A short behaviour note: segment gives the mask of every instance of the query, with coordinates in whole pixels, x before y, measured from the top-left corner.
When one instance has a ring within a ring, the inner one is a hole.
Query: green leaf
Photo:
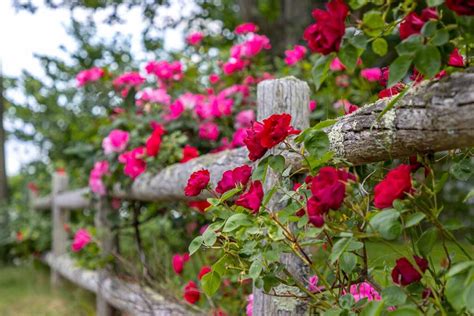
[[[217,261],[211,266],[212,270],[220,274],[218,275],[224,275],[226,271],[226,264],[229,260],[229,256],[228,255],[224,255]]]
[[[354,269],[356,265],[357,261],[357,257],[353,253],[347,252],[345,253],[343,253],[340,258],[340,264],[343,271],[347,273],[351,273]]]
[[[362,311],[360,314],[360,316],[380,316],[382,313],[384,309],[384,306],[383,301],[372,301],[367,304],[367,305]]]
[[[455,310],[459,312],[466,306],[465,298],[463,295],[465,288],[464,283],[466,275],[462,274],[455,275],[457,276],[449,278],[446,284],[445,290],[445,294],[448,301]]]
[[[381,293],[381,295],[386,305],[391,306],[401,305],[405,303],[407,296],[403,290],[400,287],[396,286],[391,286],[384,288]]]
[[[443,188],[445,184],[449,177],[449,173],[448,172],[444,172],[440,179],[436,182],[434,189],[434,193],[440,193]]]
[[[237,213],[228,218],[224,226],[223,231],[224,232],[230,232],[242,226],[250,226],[251,222],[247,214],[241,213]]]
[[[469,193],[466,196],[463,201],[463,203],[467,202],[469,200],[474,197],[474,189],[471,189]]]
[[[450,169],[450,173],[457,179],[461,181],[467,181],[472,176],[474,172],[474,168],[473,164],[470,159],[464,159],[460,161],[453,164],[452,165]]]
[[[420,237],[416,243],[416,245],[421,254],[425,257],[429,256],[436,242],[437,238],[437,231],[435,228],[431,228],[423,233]]]
[[[427,3],[428,7],[433,7],[438,6],[444,3],[444,0],[427,0]]]
[[[387,87],[389,88],[399,82],[404,78],[407,73],[412,62],[412,58],[409,56],[404,55],[396,58],[391,64],[389,68],[389,77]]]
[[[381,237],[387,240],[392,240],[397,239],[403,229],[399,220],[400,214],[398,211],[391,209],[388,210],[381,211],[371,218],[369,222],[369,226],[368,231],[371,232],[375,231],[379,233]]]
[[[198,236],[192,240],[188,248],[190,256],[196,252],[201,246],[203,242],[203,238],[202,236]]]
[[[217,237],[216,233],[208,228],[202,235],[204,244],[209,247],[213,246],[215,243],[217,239]]]
[[[260,275],[263,269],[262,263],[258,260],[254,260],[250,266],[249,269],[249,275],[253,280],[257,279]]]
[[[359,56],[357,48],[350,44],[346,44],[340,50],[338,55],[341,61],[348,70],[352,72],[355,68],[357,63],[357,60]]]
[[[372,11],[366,12],[363,17],[363,24],[362,26],[364,30],[364,32],[370,36],[374,37],[379,36],[382,32],[385,25],[385,23],[381,12],[373,10]]]
[[[330,54],[325,56],[321,55],[316,61],[313,67],[312,72],[313,81],[315,85],[316,90],[319,90],[322,84],[325,80],[327,78],[329,67],[331,60]]]
[[[321,130],[330,126],[334,125],[338,120],[336,119],[327,119],[325,120],[320,122],[315,125],[310,129],[314,130]]]
[[[219,274],[215,271],[210,270],[212,271],[208,273],[203,276],[201,280],[201,283],[203,291],[209,296],[211,296],[215,294],[219,288],[221,283],[221,278]]]
[[[438,22],[434,20],[430,20],[424,24],[421,30],[421,34],[425,35],[423,36],[429,37],[433,36],[436,31],[437,25]]]
[[[441,63],[441,56],[439,50],[435,46],[431,45],[425,45],[418,50],[415,56],[414,63],[417,70],[421,73],[428,79],[432,78],[440,71]]]
[[[351,294],[348,294],[341,296],[339,299],[340,306],[345,309],[349,309],[355,304],[355,300],[353,295]]]
[[[355,10],[359,9],[365,5],[366,5],[368,0],[350,0],[349,3],[350,7]]]
[[[388,46],[387,41],[383,38],[376,38],[372,43],[372,50],[377,54],[380,56],[384,56],[386,55],[388,50]]]
[[[269,156],[267,156],[259,162],[257,167],[253,173],[252,174],[252,179],[255,180],[259,180],[263,182],[265,182],[266,177],[269,164]]]
[[[391,312],[387,315],[404,316],[422,316],[423,314],[414,306],[401,306],[403,307],[399,307],[394,311]]]
[[[239,187],[237,187],[228,191],[223,194],[222,195],[220,199],[220,203],[222,203],[227,200],[231,198],[241,191],[243,189]]]
[[[447,279],[448,278],[452,277],[460,273],[473,266],[474,266],[474,261],[467,261],[459,263],[453,265],[446,275]]]
[[[270,156],[269,160],[269,164],[272,169],[279,173],[282,173],[285,167],[285,158],[281,155],[278,155],[274,156]]]
[[[417,212],[413,214],[410,214],[407,218],[405,222],[405,228],[411,227],[418,224],[420,222],[426,217],[426,215],[420,212]]]
[[[330,263],[333,264],[336,262],[345,251],[351,251],[360,249],[363,247],[363,243],[355,240],[351,238],[341,238],[335,243],[333,247],[330,255],[329,258]]]
[[[304,145],[306,150],[313,156],[320,159],[323,155],[329,151],[329,138],[325,132],[321,131],[312,130],[311,132],[307,134],[304,140]]]
[[[423,43],[423,37],[420,35],[412,35],[404,40],[396,46],[396,50],[398,54],[398,55],[402,56],[403,55],[414,56],[418,50],[418,49],[422,47]]]
[[[361,33],[362,34],[355,35],[351,37],[348,39],[351,44],[358,48],[362,50],[365,50],[369,39],[365,34]]]
[[[431,40],[431,43],[437,46],[441,46],[445,44],[449,41],[449,32],[445,29],[440,29],[439,31],[438,29]]]

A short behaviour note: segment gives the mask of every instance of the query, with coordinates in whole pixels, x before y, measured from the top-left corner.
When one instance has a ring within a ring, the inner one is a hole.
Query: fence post
[[[295,128],[302,129],[309,127],[309,88],[306,82],[301,81],[293,77],[286,77],[281,79],[271,80],[264,81],[258,85],[257,92],[257,120],[262,120],[273,114],[282,113],[289,113],[292,117],[292,124]],[[290,316],[307,314],[307,305],[304,301],[299,301],[293,298],[272,296],[264,294],[262,290],[254,287],[253,292],[253,315],[257,316],[270,315],[286,315]],[[305,267],[299,258],[291,254],[285,254],[280,258],[289,271],[298,279],[303,280],[308,278]],[[269,169],[264,187],[267,193],[278,181],[278,175],[274,173]],[[273,210],[277,210],[280,197],[276,193],[268,203],[268,207]],[[298,289],[281,285],[277,292],[292,293],[298,294]],[[279,149],[273,149],[274,153]]]
[[[96,206],[96,212],[95,223],[102,252],[102,256],[106,257],[111,256],[116,249],[116,237],[111,228],[112,227],[109,216],[112,211],[107,195],[103,197],[97,197],[98,199]],[[108,303],[103,296],[102,286],[104,285],[104,281],[109,275],[112,268],[110,264],[109,264],[97,273],[99,273],[96,300],[96,316],[111,316],[117,313],[113,306]]]
[[[53,231],[52,242],[53,256],[58,257],[66,253],[67,252],[68,236],[64,226],[67,224],[69,217],[69,211],[62,209],[57,205],[56,201],[59,194],[67,189],[69,180],[68,175],[63,171],[57,171],[53,173],[52,180],[52,190],[51,194],[52,210],[52,233]],[[53,270],[51,272],[51,281],[54,287],[55,286],[59,285],[61,281],[61,277],[59,273]]]

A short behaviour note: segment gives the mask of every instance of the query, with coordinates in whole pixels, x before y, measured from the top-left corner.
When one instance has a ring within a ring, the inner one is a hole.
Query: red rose
[[[146,151],[147,155],[151,157],[155,157],[158,153],[160,148],[161,142],[161,137],[164,133],[165,132],[162,126],[158,124],[153,131],[150,137],[147,139],[146,144]]]
[[[285,113],[281,114],[275,114],[264,120],[263,121],[263,129],[259,135],[261,145],[265,148],[271,148],[277,145],[285,139],[289,135],[294,134],[300,133],[291,126],[291,115]]]
[[[308,218],[310,223],[317,227],[322,227],[324,224],[324,213],[326,213],[328,209],[313,196],[309,200],[308,198],[307,206],[307,210]]]
[[[182,254],[184,255],[175,254],[172,259],[172,267],[176,274],[181,274],[184,269],[184,264],[189,261],[190,258],[188,253]]]
[[[184,294],[183,296],[185,300],[191,304],[194,304],[199,301],[200,297],[200,293],[198,288],[196,284],[192,281],[189,281],[187,285],[185,286],[184,290]]]
[[[438,15],[435,9],[426,8],[422,12],[421,16],[414,12],[409,13],[400,24],[399,30],[401,39],[404,39],[414,34],[420,34],[422,28],[425,22],[431,19],[437,19]]]
[[[291,115],[284,113],[282,114],[275,114],[260,122],[254,122],[251,128],[247,130],[247,135],[244,140],[245,145],[249,151],[249,160],[254,161],[260,158],[265,154],[267,150],[275,146],[284,140],[289,135],[298,134],[300,131],[294,129],[291,125]]]
[[[197,157],[199,157],[199,153],[198,149],[194,147],[186,144],[182,151],[182,158],[179,163],[183,163],[188,161]]]
[[[379,98],[391,97],[400,93],[405,87],[406,86],[402,83],[400,82],[389,88],[385,89],[380,91],[378,95]]]
[[[411,166],[402,164],[396,168],[391,170],[382,181],[375,186],[374,191],[375,192],[374,205],[378,208],[384,208],[391,207],[394,200],[403,198],[405,194],[410,192],[412,189],[411,176],[410,172],[411,170]]]
[[[304,32],[304,38],[308,43],[308,45],[312,52],[317,52],[326,55],[330,53],[339,51],[342,38],[345,33],[345,20],[348,14],[349,9],[343,0],[333,0],[326,5],[327,11],[316,9],[312,12],[313,17],[317,22],[308,26]]]
[[[337,210],[341,206],[345,196],[346,187],[345,183],[352,175],[343,170],[339,170],[333,167],[323,167],[315,177],[312,178],[311,191],[313,195],[321,205],[321,207],[326,211],[330,209]]]
[[[252,211],[253,214],[257,213],[261,205],[262,200],[264,195],[262,183],[258,180],[251,183],[249,190],[245,193],[241,195],[235,203],[236,205],[241,206],[248,209]]]
[[[201,200],[203,201],[192,201],[188,202],[188,206],[197,210],[202,213],[204,213],[207,208],[212,205],[206,200]]]
[[[232,170],[228,170],[224,172],[222,178],[218,183],[216,188],[216,192],[222,194],[236,187],[240,184],[244,186],[247,184],[251,176],[252,168],[247,165],[243,165]]]
[[[456,12],[457,15],[468,15],[470,16],[474,15],[474,0],[446,0],[446,4],[448,8],[455,12]]]
[[[267,148],[265,148],[261,145],[259,137],[259,133],[263,129],[263,125],[259,122],[254,122],[251,128],[246,130],[247,134],[243,141],[247,148],[249,152],[249,158],[251,161],[255,161],[260,158],[264,156],[267,151]]]
[[[212,271],[211,267],[207,266],[203,266],[200,271],[198,275],[198,279],[201,280],[204,275]]]
[[[420,280],[422,276],[418,270],[420,270],[424,273],[428,267],[428,261],[425,259],[417,256],[413,256],[419,269],[415,268],[406,257],[401,258],[396,261],[396,265],[393,269],[391,274],[393,282],[404,286]]]
[[[191,174],[190,178],[188,180],[187,185],[184,190],[186,196],[196,196],[200,194],[202,190],[206,188],[210,180],[210,175],[208,170],[203,169],[195,172]]]
[[[465,66],[463,57],[459,52],[459,51],[456,47],[451,53],[449,57],[448,64],[449,66],[458,67],[463,67]]]

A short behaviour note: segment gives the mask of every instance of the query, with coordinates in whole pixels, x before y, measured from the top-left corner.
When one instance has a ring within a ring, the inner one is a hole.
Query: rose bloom
[[[238,25],[235,29],[234,32],[239,35],[249,33],[253,33],[257,31],[257,25],[253,23],[249,22]]]
[[[414,255],[414,259],[418,267],[418,269],[415,268],[407,258],[403,257],[397,260],[396,261],[396,265],[393,269],[391,274],[393,282],[400,285],[405,286],[410,284],[421,280],[422,276],[418,270],[424,273],[428,267],[428,261],[425,259]]]
[[[350,287],[350,293],[354,298],[356,302],[357,302],[362,299],[367,298],[368,301],[379,301],[381,300],[381,296],[371,284],[367,282],[361,282],[363,283],[353,284]],[[345,294],[345,290],[343,293]]]
[[[144,172],[146,169],[146,162],[142,159],[145,155],[146,147],[139,147],[124,153],[119,156],[119,162],[125,165],[124,168],[124,174],[128,176],[133,179],[134,179]]]
[[[341,71],[345,70],[345,66],[344,65],[337,56],[331,61],[330,66],[330,70],[335,71]]]
[[[175,254],[172,258],[172,265],[173,269],[176,274],[180,274],[183,272],[185,263],[189,261],[190,259],[190,257],[188,253],[184,253],[183,255],[177,254]]]
[[[182,151],[182,157],[180,161],[180,163],[183,163],[193,159],[197,157],[199,157],[199,152],[197,148],[186,144]]]
[[[316,52],[325,55],[339,51],[342,38],[345,32],[345,20],[348,14],[349,9],[343,0],[332,0],[326,5],[327,11],[316,9],[312,12],[313,17],[316,21],[316,23],[308,26],[304,32],[304,38],[308,43],[308,45],[312,52]]]
[[[218,183],[216,188],[216,192],[222,194],[232,189],[233,189],[239,185],[246,186],[251,176],[252,170],[251,166],[246,165],[242,165],[244,166],[237,167],[231,170],[225,171],[221,179]]]
[[[155,126],[154,130],[147,140],[146,143],[146,152],[148,156],[153,157],[157,156],[159,152],[161,144],[161,138],[162,136],[165,132],[164,128],[161,125],[157,124],[159,125]]]
[[[219,82],[220,80],[220,79],[219,75],[215,74],[211,74],[210,76],[209,74],[209,80],[211,84],[215,84]]]
[[[376,68],[370,68],[362,69],[361,72],[361,76],[370,82],[375,82],[380,80],[382,76],[382,72],[380,68],[374,67]]]
[[[435,9],[425,8],[422,12],[421,16],[414,12],[409,13],[400,24],[399,30],[401,39],[404,39],[414,34],[420,34],[422,28],[425,22],[431,19],[438,19],[438,15]]]
[[[257,180],[251,183],[248,191],[240,196],[235,203],[236,205],[241,206],[247,209],[251,210],[251,213],[255,214],[259,211],[264,194],[262,184],[261,182]]]
[[[453,11],[458,15],[462,15],[473,16],[474,14],[474,1],[472,0],[446,0],[446,5],[449,9]]]
[[[194,45],[192,46],[198,45],[200,44],[204,37],[204,34],[201,32],[193,32],[186,37],[186,42],[190,45]]]
[[[235,124],[236,128],[248,128],[252,126],[252,122],[256,121],[255,120],[255,112],[252,110],[246,110],[239,112],[236,116],[235,120],[236,122]]]
[[[198,279],[201,280],[203,276],[212,271],[212,270],[210,266],[203,266],[200,270],[199,274],[198,275]]]
[[[113,152],[118,153],[122,152],[126,147],[129,141],[130,135],[127,131],[124,131],[119,129],[115,129],[111,131],[107,137],[103,139],[102,144],[102,148],[104,149],[104,153],[107,155],[113,153]]]
[[[401,81],[390,88],[385,89],[381,90],[378,94],[378,96],[381,100],[381,98],[391,97],[396,95],[400,93],[405,87],[405,86]]]
[[[188,180],[187,185],[184,190],[186,196],[196,196],[200,194],[202,190],[206,188],[209,183],[210,179],[210,175],[208,170],[203,169],[198,171],[193,172]]]
[[[311,100],[309,103],[309,108],[311,112],[315,110],[316,110],[317,106],[317,102],[315,100]]]
[[[459,52],[459,51],[456,47],[451,53],[449,56],[448,65],[454,67],[464,67],[465,65],[463,57]]]
[[[104,76],[105,72],[102,68],[96,67],[94,67],[89,69],[83,70],[78,73],[76,77],[77,87],[81,87],[87,84],[87,83],[97,81]]]
[[[246,316],[252,316],[253,314],[253,294],[249,294],[251,295],[248,295],[247,299],[246,312]]]
[[[183,296],[186,301],[191,304],[194,304],[198,302],[200,298],[200,294],[199,290],[197,286],[194,281],[189,281],[187,285],[185,287]]]
[[[219,133],[219,129],[218,125],[212,122],[207,122],[200,125],[198,134],[201,139],[214,141],[218,139]]]
[[[374,191],[375,196],[374,201],[375,207],[382,209],[387,208],[392,206],[394,200],[403,198],[404,196],[412,190],[411,175],[411,169],[410,165],[403,164],[391,170],[382,181],[375,186]]]
[[[91,242],[92,238],[89,232],[85,229],[79,229],[75,234],[73,242],[71,246],[73,252],[77,252],[81,250],[88,244]]]
[[[249,151],[249,159],[254,161],[260,158],[265,154],[267,150],[275,146],[284,140],[287,136],[297,134],[301,132],[292,128],[291,124],[291,115],[284,113],[282,114],[275,114],[262,121],[264,122],[254,122],[252,128],[247,129],[247,137],[243,140]]]
[[[292,66],[299,62],[299,61],[303,59],[307,51],[307,49],[303,46],[299,45],[295,45],[293,49],[291,50],[286,50],[285,52],[285,56],[286,56],[284,60],[287,65]]]
[[[200,213],[204,213],[207,208],[212,205],[206,200],[201,200],[203,201],[192,201],[188,202],[188,206],[200,212]]]
[[[333,167],[328,166],[320,169],[317,175],[312,179],[311,186],[311,191],[313,195],[318,201],[324,205],[324,208],[336,210],[340,208],[344,200],[346,189],[346,182],[350,179],[354,179],[351,174],[341,169],[337,169]]]

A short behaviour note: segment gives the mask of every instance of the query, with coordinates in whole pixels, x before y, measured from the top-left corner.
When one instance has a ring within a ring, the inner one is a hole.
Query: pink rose
[[[239,35],[249,33],[253,33],[257,31],[257,25],[256,25],[253,23],[249,22],[238,25],[235,29],[234,32]]]
[[[219,129],[218,125],[212,122],[207,122],[200,125],[198,134],[201,139],[210,140],[214,141],[218,139],[219,133]]]
[[[104,76],[105,72],[102,68],[96,67],[94,67],[89,69],[83,70],[77,74],[76,78],[77,86],[81,87],[87,84],[87,83],[97,81]]]
[[[119,153],[123,151],[126,147],[129,141],[129,133],[125,131],[117,129],[111,131],[107,137],[103,139],[102,146],[106,155],[111,153],[114,152]]]
[[[303,59],[307,51],[307,49],[303,46],[299,45],[295,45],[293,50],[286,50],[285,53],[285,63],[290,66],[294,65],[302,59]]]
[[[236,128],[249,128],[255,120],[255,112],[252,110],[246,110],[239,112],[236,116]]]
[[[201,32],[193,32],[186,37],[186,42],[190,45],[191,45],[195,46],[200,44],[204,37],[204,34]]]
[[[361,76],[367,80],[371,82],[379,81],[382,77],[382,72],[380,68],[367,68],[362,70],[361,71]]]
[[[79,229],[75,234],[73,242],[71,246],[73,252],[77,252],[83,249],[86,245],[90,243],[92,239],[90,234],[87,230],[83,229]]]

